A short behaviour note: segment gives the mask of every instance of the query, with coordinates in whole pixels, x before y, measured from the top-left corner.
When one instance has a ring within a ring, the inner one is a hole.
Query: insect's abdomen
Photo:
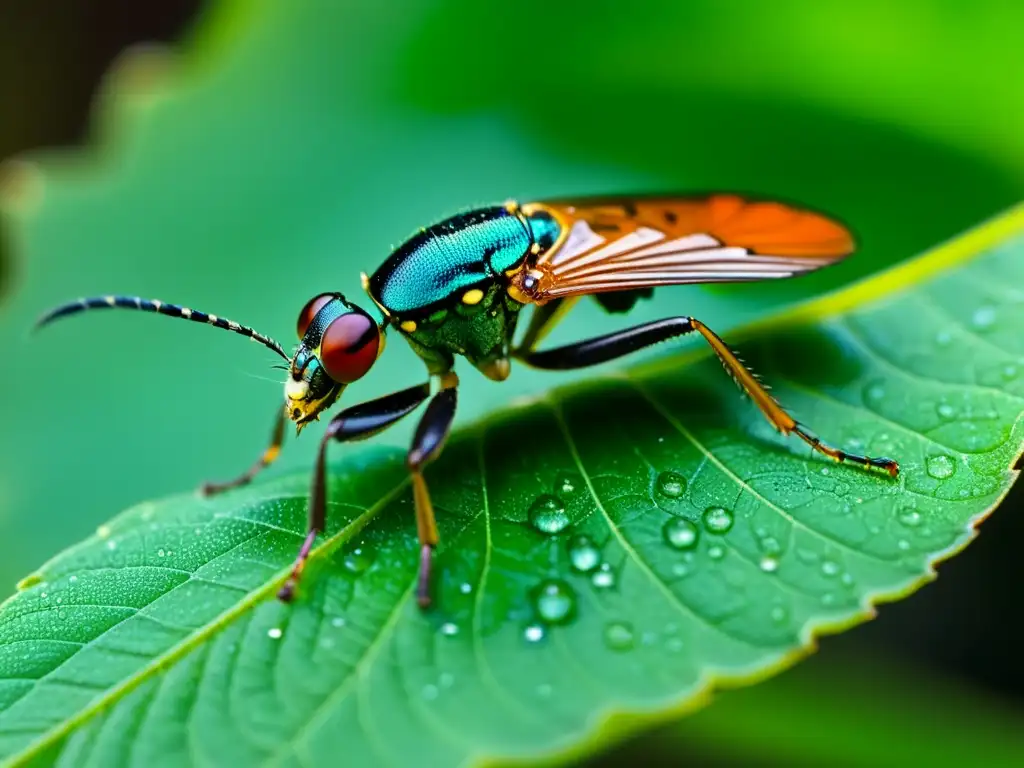
[[[500,205],[476,210],[455,216],[423,230],[394,251],[370,279],[370,293],[389,311],[400,317],[425,309],[486,280],[496,278],[523,261],[533,242],[533,236],[520,218]]]

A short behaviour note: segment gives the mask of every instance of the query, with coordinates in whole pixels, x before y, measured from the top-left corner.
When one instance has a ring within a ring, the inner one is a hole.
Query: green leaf
[[[934,576],[933,564],[963,548],[1015,479],[1010,467],[1021,451],[1024,365],[1024,208],[1018,208],[926,256],[731,337],[781,400],[824,437],[847,449],[896,456],[904,469],[898,481],[828,461],[775,434],[750,404],[741,402],[715,360],[705,353],[666,355],[639,369],[595,372],[591,383],[512,406],[457,434],[429,476],[441,527],[436,610],[423,615],[412,598],[418,548],[400,453],[356,452],[334,467],[328,535],[319,542],[300,603],[287,607],[273,600],[303,532],[306,475],[274,479],[207,501],[188,494],[135,507],[35,572],[0,610],[0,754],[14,763],[324,763],[344,754],[346,764],[407,763],[438,765],[583,752],[594,747],[607,717],[620,721],[602,737],[700,705],[710,685],[754,682],[810,651],[814,636],[870,618],[875,603],[904,596]],[[532,522],[562,505],[571,525],[553,535]],[[596,559],[578,548],[581,533],[596,544]]]

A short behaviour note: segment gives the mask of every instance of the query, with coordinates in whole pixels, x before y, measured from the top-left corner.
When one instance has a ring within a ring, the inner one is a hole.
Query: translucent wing
[[[854,241],[847,228],[821,214],[778,202],[749,200],[729,193],[701,197],[617,198],[523,204],[523,211],[546,211],[562,223],[562,235],[552,248],[537,257],[535,264],[517,278],[525,294],[538,303],[560,297],[688,283],[748,281],[788,277],[834,263],[853,251]]]

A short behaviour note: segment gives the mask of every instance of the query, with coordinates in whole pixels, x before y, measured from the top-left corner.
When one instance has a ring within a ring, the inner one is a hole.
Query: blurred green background
[[[91,293],[138,293],[222,314],[292,343],[295,314],[309,296],[326,289],[358,294],[358,272],[369,271],[413,229],[465,206],[504,199],[631,191],[732,189],[804,201],[844,217],[862,240],[859,257],[807,279],[770,285],[664,291],[636,311],[638,321],[687,311],[723,330],[914,255],[1024,198],[1024,6],[1017,2],[859,2],[701,0],[481,3],[470,0],[338,1],[200,3],[196,0],[15,2],[0,9],[0,158],[32,152],[44,171],[14,163],[1,176],[0,342],[6,350],[0,400],[0,583],[8,585],[127,505],[234,474],[261,451],[282,386],[267,354],[230,336],[150,318],[96,315],[28,337],[34,316],[55,302]],[[882,609],[880,620],[826,643],[795,686],[776,685],[780,702],[828,693],[838,666],[890,664],[907,676],[880,675],[877,695],[864,694],[864,711],[931,676],[1007,714],[1024,702],[1024,685],[1009,595],[1020,593],[1015,558],[1024,529],[1018,491],[985,526],[980,540],[942,570],[943,578],[909,601]],[[724,702],[635,748],[671,752],[679,739],[711,761],[745,758],[736,745],[700,739],[735,712]],[[462,424],[509,400],[573,378],[519,372],[500,388],[466,375]],[[421,369],[404,345],[394,344],[373,376],[350,389],[349,402],[413,383]],[[183,42],[181,57],[139,56],[101,84],[100,75],[127,44],[152,39]],[[567,339],[622,324],[583,306],[555,337]],[[282,469],[307,467],[316,441],[307,438],[285,451]],[[86,154],[37,150],[91,136]],[[382,438],[403,445],[411,424]],[[778,751],[765,762],[797,760]]]

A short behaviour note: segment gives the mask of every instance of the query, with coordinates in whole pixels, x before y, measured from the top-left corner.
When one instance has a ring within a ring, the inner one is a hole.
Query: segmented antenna
[[[111,309],[118,308],[151,312],[189,320],[210,325],[237,333],[255,340],[272,350],[286,360],[291,361],[278,342],[248,327],[215,315],[155,300],[124,296],[105,296],[85,298],[59,306],[48,312],[37,321],[35,328],[38,329],[60,318],[93,309]]]

